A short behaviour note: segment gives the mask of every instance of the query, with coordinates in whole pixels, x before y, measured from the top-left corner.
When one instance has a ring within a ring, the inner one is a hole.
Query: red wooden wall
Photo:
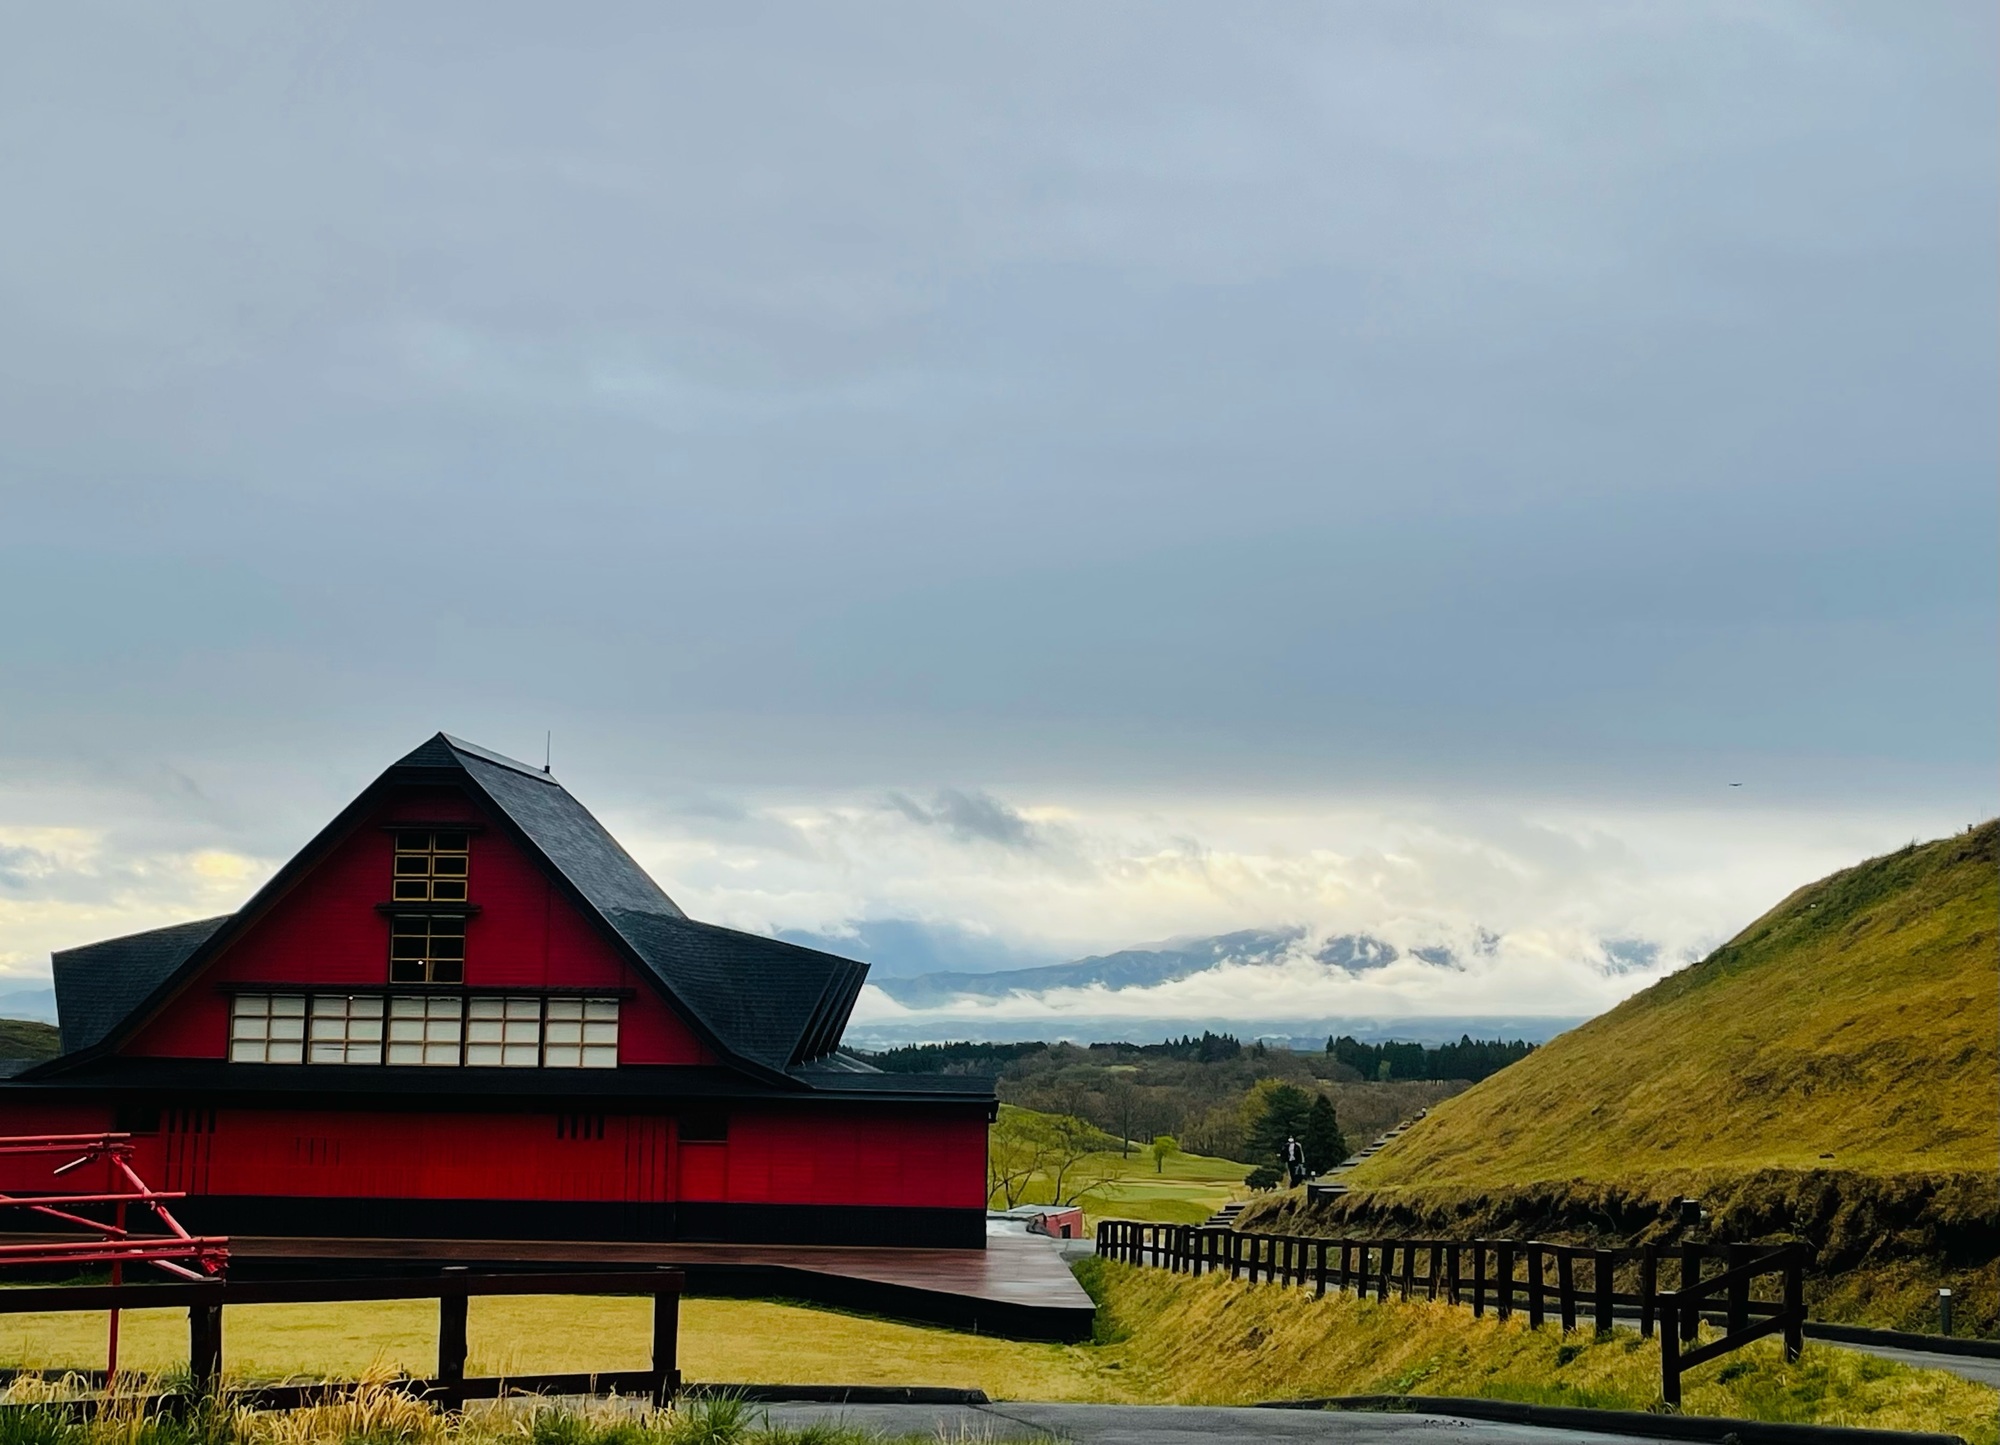
[[[727,1142],[678,1144],[670,1118],[642,1115],[591,1115],[581,1138],[568,1116],[220,1109],[195,1115],[165,1109],[158,1133],[139,1136],[134,1166],[150,1184],[197,1194],[345,1198],[512,1199],[659,1202],[676,1200],[978,1209],[985,1204],[986,1126],[983,1109],[945,1111],[891,1106],[800,1108],[758,1105],[731,1114]],[[4,1132],[90,1132],[110,1127],[109,1110],[82,1106],[8,1110]],[[57,1160],[0,1159],[0,1189],[33,1191],[83,1183],[77,1175],[56,1182],[47,1172]]]

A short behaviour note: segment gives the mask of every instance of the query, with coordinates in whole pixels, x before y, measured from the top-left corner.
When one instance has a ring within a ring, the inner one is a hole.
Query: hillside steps
[[[1396,1124],[1358,1152],[1350,1156],[1321,1177],[1306,1183],[1306,1195],[1309,1203],[1329,1200],[1349,1192],[1349,1186],[1339,1181],[1339,1176],[1372,1156],[1406,1132],[1412,1125],[1424,1118],[1429,1110],[1422,1110],[1413,1118]]]
[[[1246,1207],[1246,1201],[1236,1201],[1224,1205],[1199,1226],[1205,1228],[1233,1228],[1237,1218]]]

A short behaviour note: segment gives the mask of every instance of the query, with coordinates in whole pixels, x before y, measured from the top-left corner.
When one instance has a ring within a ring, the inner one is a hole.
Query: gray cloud
[[[1037,849],[1045,843],[1044,831],[1009,805],[985,792],[946,789],[937,792],[927,806],[899,793],[890,795],[890,805],[904,817],[926,826],[940,828],[959,841],[983,841],[1014,849]]]

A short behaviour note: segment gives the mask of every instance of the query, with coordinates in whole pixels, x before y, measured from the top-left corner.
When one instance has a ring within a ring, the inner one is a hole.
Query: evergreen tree
[[[1265,1081],[1258,1087],[1264,1094],[1264,1105],[1261,1113],[1252,1123],[1246,1143],[1249,1157],[1254,1160],[1282,1160],[1287,1138],[1303,1137],[1311,1107],[1311,1097],[1303,1090],[1291,1084]]]
[[[1316,1096],[1309,1109],[1301,1138],[1309,1170],[1321,1175],[1344,1160],[1348,1153],[1348,1148],[1337,1122],[1336,1112],[1330,1099],[1324,1094]]]

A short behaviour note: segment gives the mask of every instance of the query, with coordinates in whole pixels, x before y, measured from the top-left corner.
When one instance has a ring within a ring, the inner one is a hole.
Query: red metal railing
[[[228,1256],[228,1238],[191,1235],[175,1218],[164,1202],[185,1197],[185,1192],[154,1190],[132,1168],[133,1145],[128,1133],[0,1136],[0,1158],[26,1156],[69,1157],[50,1171],[51,1182],[102,1161],[111,1175],[111,1188],[96,1192],[17,1194],[0,1193],[0,1208],[18,1208],[56,1220],[83,1234],[0,1244],[0,1267],[109,1264],[112,1284],[122,1284],[124,1264],[145,1263],[184,1279],[197,1281],[224,1273]],[[128,1213],[135,1204],[149,1210],[164,1233],[133,1234],[128,1226]],[[120,1311],[110,1311],[107,1350],[107,1377],[116,1378]],[[74,1211],[92,1207],[111,1211],[108,1221]]]

